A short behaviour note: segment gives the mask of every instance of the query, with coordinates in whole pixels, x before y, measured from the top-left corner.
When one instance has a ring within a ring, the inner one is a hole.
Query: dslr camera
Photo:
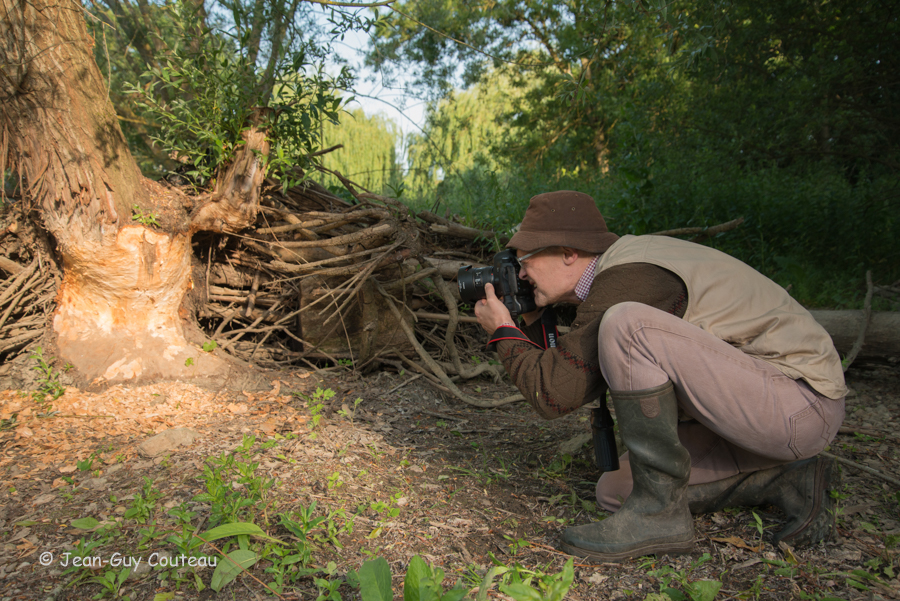
[[[514,320],[520,315],[537,309],[533,287],[529,282],[518,277],[520,266],[514,250],[508,249],[494,255],[492,266],[477,268],[466,266],[459,269],[457,277],[459,293],[462,301],[472,304],[479,300],[486,298],[485,285],[492,284],[496,295],[501,298]]]

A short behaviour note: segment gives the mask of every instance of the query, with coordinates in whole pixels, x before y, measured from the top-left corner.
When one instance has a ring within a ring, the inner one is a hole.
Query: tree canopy
[[[462,116],[459,87],[473,98],[503,79],[516,90],[490,112],[498,129],[473,144],[496,163],[480,170],[469,167],[470,158],[444,158],[443,173],[457,175],[458,193],[450,194],[446,177],[422,203],[442,202],[495,228],[512,226],[531,194],[566,185],[593,193],[618,231],[644,233],[687,225],[709,225],[742,216],[747,220],[740,232],[712,241],[801,292],[807,302],[846,303],[838,278],[857,288],[867,266],[891,281],[900,276],[897,177],[899,138],[895,116],[900,96],[900,23],[893,3],[807,0],[725,0],[707,3],[648,1],[622,3],[594,0],[555,3],[507,0],[486,4],[408,0],[383,17],[368,62],[389,72],[411,74],[410,89],[440,99],[426,132],[445,143],[471,128],[467,121],[445,132],[446,124]],[[424,143],[413,147],[414,157],[430,154]],[[841,252],[834,254],[834,240],[841,240]]]

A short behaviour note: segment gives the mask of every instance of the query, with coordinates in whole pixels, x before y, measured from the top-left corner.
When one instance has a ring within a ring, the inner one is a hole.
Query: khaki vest
[[[678,275],[685,283],[688,293],[688,304],[684,319],[748,354],[768,362],[793,379],[802,379],[822,395],[834,399],[842,398],[847,391],[840,359],[829,335],[814,318],[781,287],[746,264],[722,252],[700,245],[669,237],[625,235],[613,244],[600,258],[596,267],[596,274],[617,265],[632,263],[648,263],[662,267]]]

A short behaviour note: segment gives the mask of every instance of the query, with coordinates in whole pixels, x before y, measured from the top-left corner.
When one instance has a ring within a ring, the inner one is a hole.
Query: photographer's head
[[[506,246],[515,250],[521,265],[520,277],[527,280],[535,286],[535,299],[539,307],[559,302],[579,302],[575,292],[576,284],[593,257],[604,252],[617,240],[618,236],[608,231],[606,224],[592,197],[583,193],[571,191],[558,191],[538,195],[532,198],[519,230]]]

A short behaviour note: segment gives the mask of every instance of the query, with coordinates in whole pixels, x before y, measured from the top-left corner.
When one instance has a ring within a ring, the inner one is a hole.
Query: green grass
[[[861,308],[866,291],[865,272],[871,270],[876,284],[890,284],[900,279],[900,208],[892,177],[861,178],[854,184],[826,165],[804,171],[761,167],[753,170],[732,164],[719,164],[716,156],[665,156],[650,165],[617,165],[607,174],[570,172],[550,166],[517,167],[501,172],[477,166],[455,175],[418,197],[405,199],[414,210],[437,208],[439,214],[449,213],[469,225],[506,233],[520,221],[532,195],[559,189],[575,189],[593,195],[611,231],[621,234],[644,234],[680,227],[709,226],[744,217],[741,227],[703,242],[740,259],[789,289],[795,298],[807,307]],[[885,299],[875,299],[872,307],[877,310],[897,310]],[[485,241],[494,251],[501,247],[496,241]]]

